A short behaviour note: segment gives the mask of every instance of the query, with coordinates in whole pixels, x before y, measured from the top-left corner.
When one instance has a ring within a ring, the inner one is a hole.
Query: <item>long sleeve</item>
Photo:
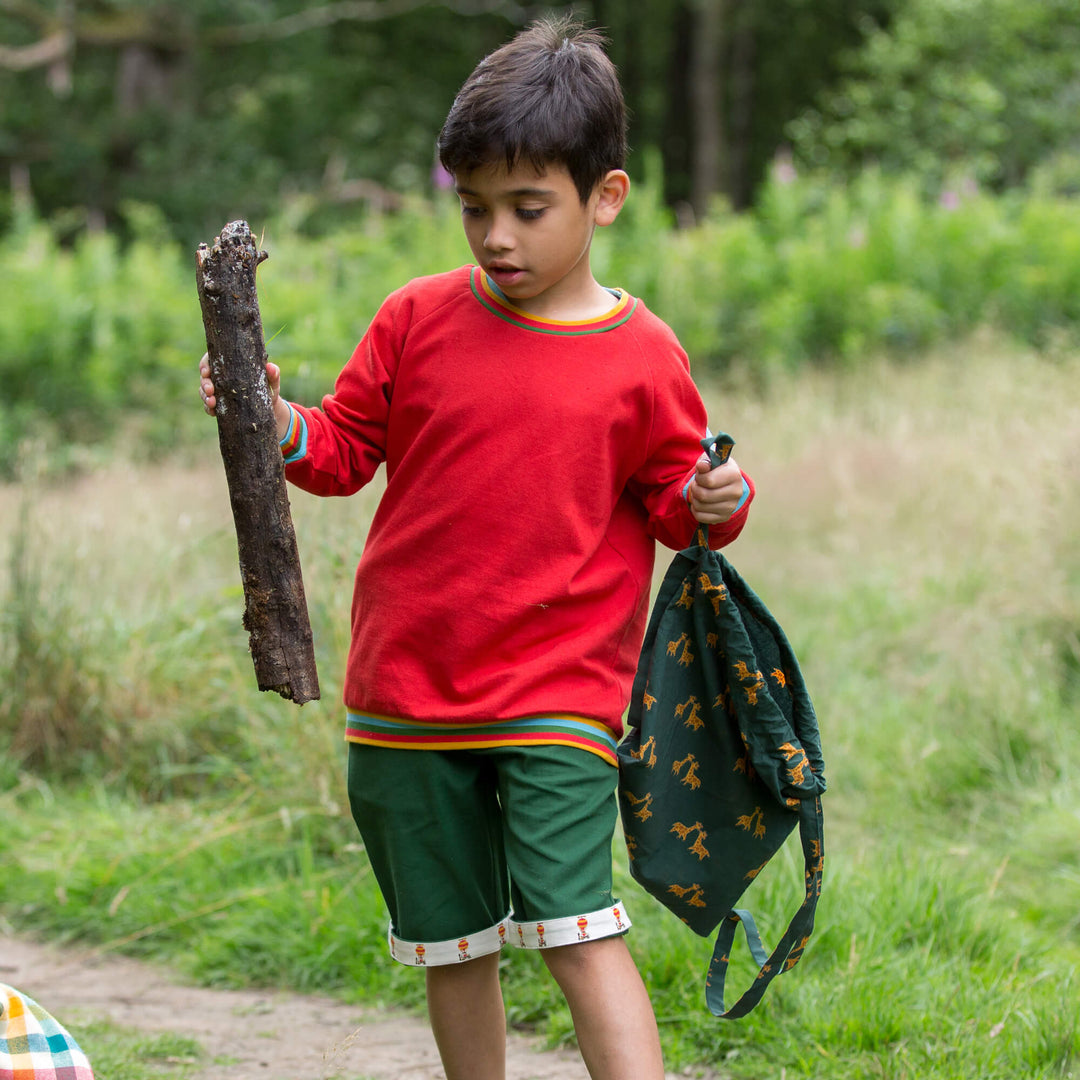
[[[658,350],[649,358],[652,377],[652,410],[650,434],[645,458],[627,485],[641,500],[649,515],[648,532],[667,547],[679,550],[689,544],[698,525],[689,507],[685,492],[696,470],[686,462],[695,462],[702,454],[700,441],[708,435],[706,412],[698,390],[691,378],[688,358],[671,334],[667,350]],[[728,522],[708,528],[710,547],[720,548],[736,539],[745,524],[755,489],[749,477],[744,473],[745,494],[740,507]]]
[[[322,408],[308,408],[293,404],[299,431],[289,442],[294,452],[285,454],[288,481],[317,495],[350,495],[369,482],[386,456],[387,428],[394,379],[402,345],[402,314],[399,294],[394,294],[384,303],[336,381],[334,392],[323,399]]]

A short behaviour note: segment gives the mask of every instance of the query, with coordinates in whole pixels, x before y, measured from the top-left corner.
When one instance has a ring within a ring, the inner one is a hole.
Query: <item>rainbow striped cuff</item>
[[[502,746],[547,745],[563,745],[576,747],[596,754],[614,766],[618,765],[616,751],[617,741],[611,729],[599,721],[573,716],[558,715],[479,723],[428,723],[349,711],[347,715],[346,741],[393,748],[442,750],[489,748]]]
[[[279,441],[285,464],[300,460],[306,455],[308,431],[305,419],[291,404],[287,403],[290,411],[290,421],[285,436]]]
[[[732,513],[732,516],[740,511],[746,503],[750,494],[750,487],[744,477],[742,494],[735,509]],[[685,485],[682,491],[682,496],[689,506],[691,502],[690,495],[690,487],[694,477],[691,477]]]

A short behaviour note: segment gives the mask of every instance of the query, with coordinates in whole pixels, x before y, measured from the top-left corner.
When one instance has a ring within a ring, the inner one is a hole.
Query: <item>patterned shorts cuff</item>
[[[539,949],[579,943],[623,934],[632,926],[631,922],[620,901],[611,906],[585,914],[535,922],[520,922],[510,919],[510,938],[513,944],[526,949]]]
[[[396,961],[410,967],[422,966],[427,967],[455,964],[499,951],[510,939],[509,934],[510,921],[509,917],[496,925],[463,938],[432,942],[406,941],[395,935],[391,926],[388,937],[391,956]]]

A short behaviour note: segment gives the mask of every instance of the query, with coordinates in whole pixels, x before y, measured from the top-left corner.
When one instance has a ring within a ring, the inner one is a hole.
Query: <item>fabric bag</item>
[[[633,687],[627,735],[618,748],[620,808],[631,874],[644,888],[704,938],[720,925],[706,979],[706,1003],[713,1014],[730,1020],[745,1015],[758,1003],[773,978],[798,964],[812,932],[823,869],[823,821],[820,796],[826,788],[817,719],[796,658],[784,634],[764,604],[723,556],[707,547],[707,526],[700,526],[693,544],[676,555],[663,581],[651,615]],[[805,898],[771,955],[766,952],[751,913],[734,905],[798,824],[805,865]],[[730,1010],[724,1007],[724,984],[730,951],[741,924],[759,974]],[[726,461],[734,442],[723,433],[702,442],[714,467]]]
[[[94,1080],[93,1072],[87,1058],[67,1029],[33,999],[7,984],[0,983],[0,1080]]]

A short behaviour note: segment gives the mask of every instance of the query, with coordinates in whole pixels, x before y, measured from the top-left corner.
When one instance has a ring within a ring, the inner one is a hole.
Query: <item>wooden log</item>
[[[196,278],[215,393],[220,450],[224,464],[238,544],[239,563],[245,598],[243,624],[249,633],[249,645],[260,690],[272,690],[299,704],[319,698],[319,685],[297,544],[292,522],[281,453],[265,369],[267,360],[255,283],[256,267],[268,256],[258,250],[246,221],[229,222],[211,245],[198,245]]]

